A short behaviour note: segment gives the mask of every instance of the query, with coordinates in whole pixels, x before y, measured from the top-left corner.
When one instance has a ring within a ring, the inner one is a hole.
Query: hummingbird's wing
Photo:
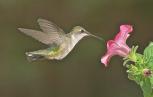
[[[20,31],[30,36],[43,43],[49,45],[55,44],[60,45],[63,41],[65,37],[65,35],[64,31],[55,24],[47,20],[43,19],[38,19],[38,24],[39,22],[40,27],[43,31],[43,32],[30,29],[19,28]],[[46,33],[43,33],[44,32]]]
[[[57,36],[65,34],[64,31],[55,24],[53,22],[43,19],[38,19],[37,23],[38,22],[40,26],[40,27],[43,31],[44,32],[50,35],[54,35]]]
[[[29,29],[22,28],[18,28],[18,30],[19,30],[25,34],[32,37],[37,40],[45,44],[50,45],[52,41],[53,42],[54,41],[53,38],[52,38],[46,34],[40,31]]]

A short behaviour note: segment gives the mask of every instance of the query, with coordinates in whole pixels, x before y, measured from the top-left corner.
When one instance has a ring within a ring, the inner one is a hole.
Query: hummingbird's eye
[[[85,32],[82,28],[80,32],[82,33]]]

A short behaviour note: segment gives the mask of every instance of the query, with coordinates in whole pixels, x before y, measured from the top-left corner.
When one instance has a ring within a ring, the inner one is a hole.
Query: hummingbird
[[[56,60],[61,60],[67,56],[72,50],[75,46],[83,37],[88,36],[92,36],[98,39],[102,40],[103,39],[99,37],[92,34],[86,30],[82,27],[80,26],[76,26],[68,33],[67,34],[60,28],[55,24],[53,22],[40,18],[37,21],[42,31],[33,30],[33,29],[18,28],[18,30],[31,37],[35,39],[44,44],[49,46],[48,48],[40,50],[29,52],[24,53],[26,54],[28,60],[31,61],[39,60],[43,59]]]

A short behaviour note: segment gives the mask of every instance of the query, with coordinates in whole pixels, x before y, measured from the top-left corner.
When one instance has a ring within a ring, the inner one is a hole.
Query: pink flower
[[[133,27],[130,25],[121,25],[120,27],[120,31],[116,36],[114,40],[109,40],[107,43],[107,52],[101,59],[101,63],[103,63],[106,67],[108,63],[112,56],[117,55],[121,56],[122,57],[126,57],[129,53],[131,49],[130,49],[126,43],[127,38],[131,35],[129,33],[133,31]]]

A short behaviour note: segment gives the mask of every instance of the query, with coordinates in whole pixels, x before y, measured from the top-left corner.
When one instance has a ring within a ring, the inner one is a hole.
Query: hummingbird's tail
[[[36,54],[32,52],[27,52],[24,54],[26,54],[28,61],[32,62],[33,61],[39,60],[43,60],[44,58],[45,57],[39,54]]]

